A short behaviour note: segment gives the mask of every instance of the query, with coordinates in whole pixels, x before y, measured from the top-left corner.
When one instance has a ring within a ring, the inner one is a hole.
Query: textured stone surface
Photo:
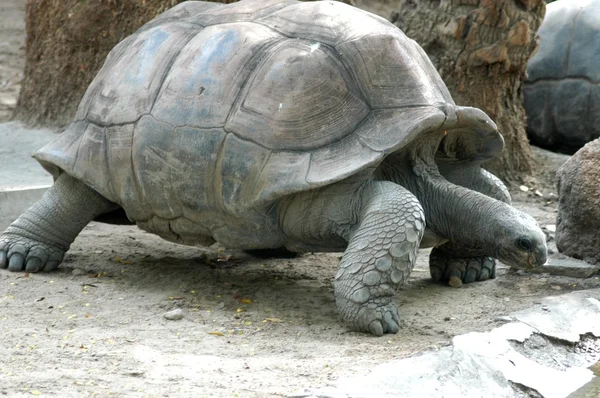
[[[178,308],[177,308],[168,312],[163,315],[165,319],[170,320],[180,320],[184,318],[184,313],[182,309]]]
[[[600,263],[600,138],[587,144],[563,165],[557,172],[558,182],[559,205],[556,228],[556,243],[559,251],[572,257],[578,258],[594,264]]]
[[[539,273],[546,273],[552,275],[580,278],[587,278],[598,274],[600,270],[600,265],[590,264],[584,261],[571,258],[560,258],[555,255],[551,255],[548,259],[547,263],[528,271],[528,272]]]
[[[452,346],[413,357],[379,364],[368,375],[347,377],[336,381],[334,385],[319,389],[308,389],[289,396],[296,398],[334,398],[391,397],[417,398],[460,397],[507,397],[523,396],[517,385],[525,386],[540,395],[526,395],[548,398],[566,397],[593,379],[593,372],[586,368],[598,360],[598,355],[565,348],[579,345],[596,347],[600,331],[600,288],[545,298],[538,306],[517,312],[506,318],[510,322],[488,332],[459,335],[454,338]],[[584,335],[590,336],[590,340],[584,342]]]

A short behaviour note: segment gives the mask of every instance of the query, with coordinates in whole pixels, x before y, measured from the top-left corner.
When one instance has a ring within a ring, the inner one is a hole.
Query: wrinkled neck
[[[400,162],[393,160],[382,165],[378,177],[400,184],[409,190],[417,197],[424,209],[427,227],[439,235],[464,246],[483,249],[489,256],[494,256],[497,251],[499,236],[504,229],[504,216],[512,210],[507,204],[470,189],[450,183],[441,176],[435,165],[411,162],[410,166],[404,162]]]
[[[453,241],[471,247],[487,247],[490,255],[496,254],[497,236],[496,229],[502,228],[505,203],[499,201],[478,192],[451,183],[441,177],[429,176],[416,181],[417,188],[414,193],[422,203],[427,203],[425,212],[429,227],[437,233]]]

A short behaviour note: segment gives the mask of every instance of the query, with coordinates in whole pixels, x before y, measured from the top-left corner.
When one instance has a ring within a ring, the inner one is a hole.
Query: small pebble
[[[72,275],[74,276],[78,276],[87,275],[87,272],[88,271],[76,268],[74,270],[73,268]]]
[[[546,225],[546,229],[550,232],[556,232],[556,225],[554,224],[548,224],[550,225]]]
[[[529,188],[527,186],[523,185],[522,185],[518,188],[523,192],[528,192],[529,190]]]
[[[535,190],[534,193],[535,195],[539,197],[543,197],[543,195],[539,190]]]
[[[163,315],[165,319],[170,320],[180,320],[184,318],[184,314],[182,309],[178,308],[175,309],[168,312]]]

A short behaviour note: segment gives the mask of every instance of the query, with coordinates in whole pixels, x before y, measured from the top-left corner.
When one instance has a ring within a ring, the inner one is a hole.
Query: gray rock
[[[556,244],[559,251],[569,256],[582,259],[593,264],[600,264],[600,138],[586,145],[565,163],[557,172],[558,184],[559,202],[556,229]]]
[[[535,273],[545,273],[558,276],[564,276],[578,278],[587,278],[598,274],[600,270],[600,265],[590,264],[584,261],[571,258],[560,258],[554,255],[550,255],[546,264],[535,268],[529,271]]]
[[[86,270],[75,268],[77,269],[73,269],[72,274],[74,276],[80,276],[87,275],[87,271]]]
[[[600,136],[600,87],[600,22],[600,0],[572,0],[554,2],[548,5],[545,18],[538,32],[540,39],[540,48],[530,60],[527,67],[527,78],[523,90],[528,123],[527,130],[529,137],[534,144],[546,147],[560,147],[576,150],[588,142]]]
[[[175,309],[168,312],[163,315],[165,319],[170,320],[180,320],[184,318],[184,313],[182,309],[178,308]]]
[[[600,289],[595,289],[546,298],[538,306],[510,314],[511,321],[488,332],[474,332],[454,337],[452,346],[445,347],[437,351],[429,351],[417,356],[391,361],[377,365],[369,373],[341,378],[325,388],[308,389],[290,396],[296,398],[338,397],[361,398],[384,397],[423,398],[454,397],[507,397],[522,396],[515,386],[521,385],[536,392],[544,398],[565,397],[585,385],[594,377],[592,371],[586,368],[597,361],[597,354],[589,355],[572,349],[573,344],[581,344],[588,335],[592,340],[600,336]]]

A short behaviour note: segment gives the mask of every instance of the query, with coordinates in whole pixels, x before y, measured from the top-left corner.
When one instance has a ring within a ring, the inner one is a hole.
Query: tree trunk
[[[545,3],[541,0],[351,0],[352,4],[388,19],[421,45],[429,56],[447,85],[457,104],[477,107],[485,111],[497,124],[506,141],[505,150],[500,157],[485,165],[505,180],[515,180],[518,175],[531,173],[533,166],[532,156],[525,129],[525,114],[522,104],[521,90],[527,61],[537,46],[536,32],[545,14]]]

